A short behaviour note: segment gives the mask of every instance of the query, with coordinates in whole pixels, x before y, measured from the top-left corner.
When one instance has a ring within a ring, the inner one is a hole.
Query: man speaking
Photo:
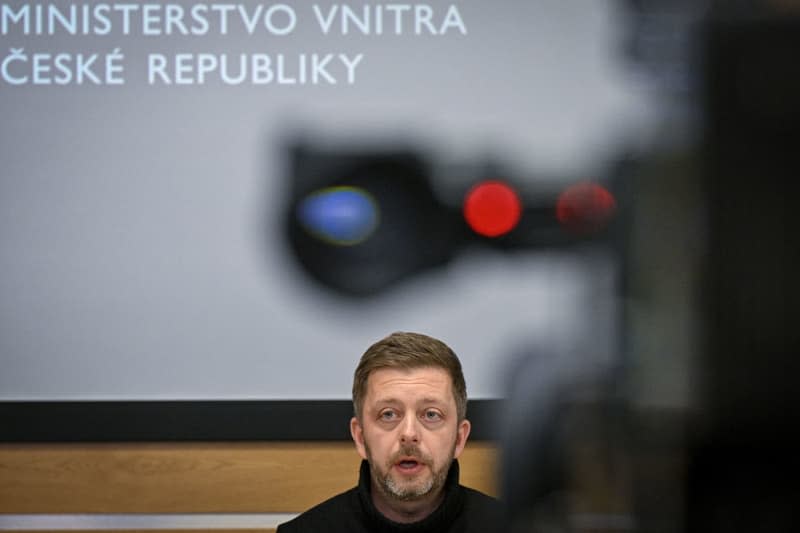
[[[363,459],[357,486],[316,506],[278,528],[278,533],[315,533],[418,532],[461,533],[498,531],[502,526],[500,504],[493,498],[459,484],[459,467],[457,459],[465,447],[471,427],[466,417],[466,387],[460,363],[454,352],[441,341],[422,334],[397,332],[375,343],[364,353],[355,372],[352,392],[355,415],[350,422],[351,434],[358,452]]]

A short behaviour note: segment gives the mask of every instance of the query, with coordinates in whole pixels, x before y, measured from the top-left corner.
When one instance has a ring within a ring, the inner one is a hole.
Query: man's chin
[[[403,501],[413,501],[425,498],[429,495],[433,488],[434,484],[432,478],[424,479],[416,479],[412,481],[405,479],[398,479],[394,476],[390,476],[385,479],[384,488],[389,495],[396,499]]]

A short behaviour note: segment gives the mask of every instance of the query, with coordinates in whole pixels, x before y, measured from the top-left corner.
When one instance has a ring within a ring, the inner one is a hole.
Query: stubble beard
[[[398,501],[413,501],[439,491],[444,485],[451,465],[454,458],[455,446],[447,459],[441,467],[437,469],[432,457],[425,455],[415,446],[403,446],[397,454],[393,455],[385,465],[378,465],[374,459],[369,448],[365,444],[372,479],[375,485],[387,496]],[[392,468],[399,458],[406,456],[413,457],[428,467],[430,474],[428,476],[424,471],[417,476],[426,476],[422,479],[414,479],[409,481],[395,479]]]

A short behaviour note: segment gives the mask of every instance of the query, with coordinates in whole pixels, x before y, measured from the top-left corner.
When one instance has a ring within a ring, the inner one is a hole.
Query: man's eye
[[[389,421],[394,420],[397,416],[397,414],[393,411],[385,411],[380,414],[381,419],[384,420]]]
[[[436,411],[435,411],[430,410],[425,412],[424,417],[427,421],[437,421],[441,419],[441,414]]]

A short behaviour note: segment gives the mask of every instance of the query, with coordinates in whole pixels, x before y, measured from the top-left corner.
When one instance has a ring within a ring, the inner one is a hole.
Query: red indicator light
[[[586,182],[574,185],[566,189],[559,197],[556,204],[556,218],[568,230],[579,233],[591,233],[602,229],[612,217],[616,208],[616,201],[610,192],[598,184]]]
[[[496,237],[506,234],[515,228],[521,218],[521,203],[517,194],[511,187],[504,183],[496,180],[490,180],[479,183],[468,192],[465,199],[463,209],[464,216],[468,224],[476,233],[488,237]]]

